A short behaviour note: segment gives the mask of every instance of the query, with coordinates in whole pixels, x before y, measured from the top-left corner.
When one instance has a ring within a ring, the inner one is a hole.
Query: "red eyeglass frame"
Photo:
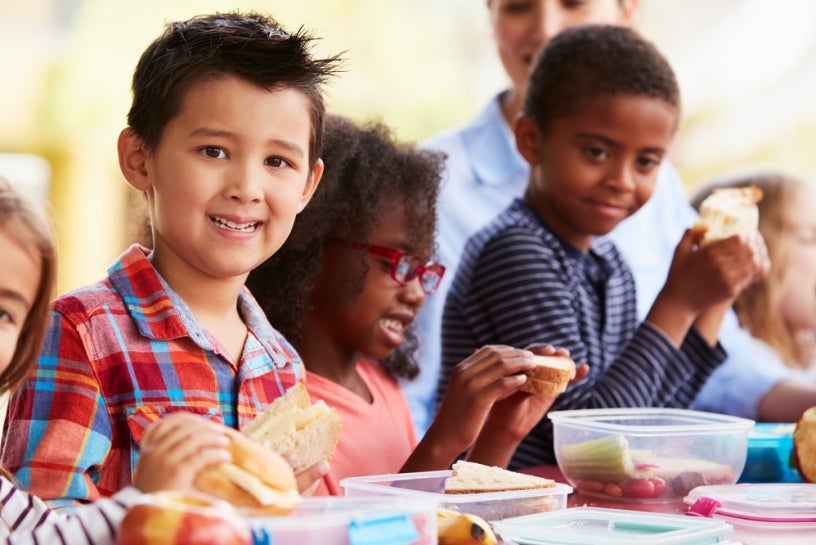
[[[415,278],[419,278],[424,294],[431,295],[437,291],[446,270],[445,266],[440,263],[432,261],[417,265],[416,269],[415,276],[404,281],[397,278],[398,265],[401,259],[407,256],[415,259],[421,261],[419,257],[403,250],[360,242],[343,239],[334,238],[333,241],[347,246],[356,249],[364,250],[375,255],[388,258],[391,262],[391,266],[390,275],[392,279],[402,285],[406,285]],[[428,290],[422,280],[426,271],[435,274],[437,281],[432,290]]]

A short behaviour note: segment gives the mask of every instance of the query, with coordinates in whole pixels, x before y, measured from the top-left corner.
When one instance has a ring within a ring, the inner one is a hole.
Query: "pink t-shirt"
[[[331,471],[322,479],[314,495],[343,495],[344,491],[339,484],[340,479],[348,477],[397,473],[417,445],[417,440],[406,399],[397,382],[386,373],[378,363],[360,359],[357,363],[357,370],[371,393],[373,400],[369,403],[358,395],[330,380],[307,371],[305,383],[312,402],[322,399],[328,405],[337,409],[342,419],[342,431],[333,457],[330,462]]]

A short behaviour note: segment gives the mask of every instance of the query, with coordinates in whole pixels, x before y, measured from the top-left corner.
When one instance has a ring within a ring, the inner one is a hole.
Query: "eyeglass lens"
[[[424,264],[415,256],[404,255],[398,261],[394,273],[395,278],[400,282],[407,283],[412,281],[417,275],[420,269]],[[423,291],[429,294],[435,291],[441,279],[440,278],[438,271],[430,269],[423,269],[420,276],[420,281]]]

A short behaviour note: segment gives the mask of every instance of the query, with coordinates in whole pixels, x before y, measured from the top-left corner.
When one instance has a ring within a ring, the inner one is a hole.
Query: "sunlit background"
[[[288,28],[303,26],[321,38],[316,48],[317,54],[347,53],[346,71],[327,89],[330,110],[362,120],[377,117],[392,126],[403,140],[420,140],[440,130],[466,123],[506,82],[494,51],[484,0],[275,0],[238,2],[193,0],[0,0],[0,173],[48,205],[57,230],[61,260],[60,292],[98,279],[133,237],[134,196],[118,172],[115,143],[128,109],[130,76],[142,49],[162,30],[163,23],[205,12],[241,8],[271,12]],[[679,77],[684,99],[684,119],[671,157],[690,190],[724,174],[756,168],[777,168],[809,180],[816,178],[816,26],[816,3],[812,0],[642,0],[638,28],[667,54]]]

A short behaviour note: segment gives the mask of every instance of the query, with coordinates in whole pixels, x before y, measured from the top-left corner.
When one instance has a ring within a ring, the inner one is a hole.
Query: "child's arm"
[[[2,519],[16,529],[5,543],[11,544],[34,543],[75,543],[78,536],[88,536],[89,543],[97,544],[115,543],[115,532],[125,512],[141,492],[155,492],[161,490],[192,491],[195,477],[199,471],[208,465],[230,460],[229,441],[221,430],[222,426],[188,413],[175,413],[153,424],[144,436],[142,452],[134,477],[137,488],[128,487],[110,498],[103,498],[89,504],[76,507],[69,516],[50,509],[38,498],[18,489],[6,479],[0,480],[0,497],[5,498],[2,508]]]
[[[468,460],[492,466],[507,467],[518,445],[546,415],[556,398],[540,395],[532,395],[522,392],[517,392],[494,404],[482,429],[467,457]],[[545,355],[570,356],[566,349],[556,349],[548,345],[540,348],[530,348],[534,353]],[[576,365],[576,373],[570,384],[574,383],[585,377],[589,370],[587,364]]]
[[[134,485],[142,491],[148,493],[163,490],[189,491],[193,489],[193,483],[197,474],[206,466],[231,460],[229,449],[230,442],[223,430],[223,426],[192,413],[178,412],[163,418],[155,423],[148,429],[143,438],[139,460],[134,472]]]
[[[0,495],[3,499],[0,525],[5,524],[16,529],[1,542],[7,545],[28,545],[38,543],[60,545],[76,544],[78,536],[83,536],[82,543],[90,543],[96,545],[113,545],[115,541],[115,532],[127,509],[139,496],[140,492],[133,487],[126,488],[109,498],[103,498],[91,504],[77,507],[71,516],[50,509],[42,500],[18,488],[7,479],[0,477]]]
[[[402,472],[446,469],[462,453],[470,448],[479,434],[495,402],[516,393],[527,377],[521,372],[533,368],[532,352],[505,346],[484,346],[455,367],[439,410],[430,427],[402,468]],[[550,406],[547,402],[537,409],[542,413]]]
[[[676,249],[666,282],[645,320],[662,331],[671,341],[675,347],[680,347],[693,323],[700,334],[710,346],[715,346],[722,319],[733,300],[743,289],[767,272],[768,264],[767,255],[761,237],[754,244],[735,236],[697,248],[700,234],[687,230]]]

